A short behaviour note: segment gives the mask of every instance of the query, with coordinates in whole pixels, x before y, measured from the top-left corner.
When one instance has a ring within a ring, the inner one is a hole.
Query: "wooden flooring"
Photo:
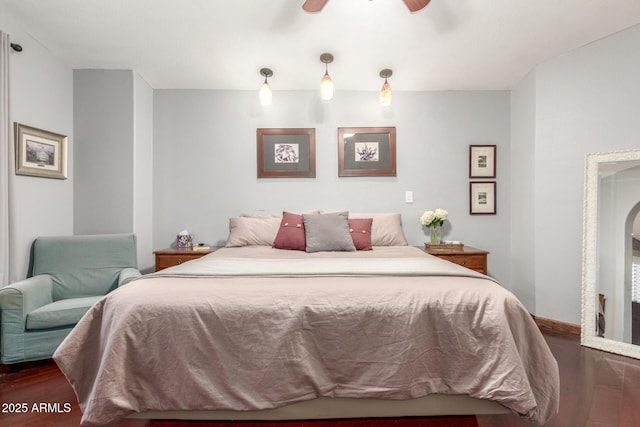
[[[558,334],[552,331],[543,331],[546,339],[560,366],[561,386],[561,402],[559,415],[546,427],[625,427],[640,426],[640,361],[581,347],[576,337]],[[3,410],[0,414],[0,427],[26,426],[72,427],[79,425],[81,414],[72,390],[61,373],[51,361],[26,368],[19,372],[0,374],[0,402]],[[113,426],[136,427],[148,426],[159,427],[208,426],[217,427],[440,427],[498,427],[531,426],[514,415],[487,416],[341,420],[326,421],[258,422],[216,422],[141,420],[127,420]],[[16,407],[10,408],[10,404],[26,404],[26,413],[10,414],[3,411],[10,410],[15,413]]]

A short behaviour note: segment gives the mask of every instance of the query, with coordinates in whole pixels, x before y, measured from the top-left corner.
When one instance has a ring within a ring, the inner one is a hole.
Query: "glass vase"
[[[441,243],[441,226],[439,225],[435,225],[431,227],[431,243],[433,244],[437,244]]]

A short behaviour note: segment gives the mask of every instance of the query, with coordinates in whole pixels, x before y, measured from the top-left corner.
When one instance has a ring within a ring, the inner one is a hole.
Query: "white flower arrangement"
[[[448,217],[448,211],[439,208],[434,211],[425,211],[421,217],[420,220],[421,223],[428,228],[433,227],[442,226],[444,222]]]

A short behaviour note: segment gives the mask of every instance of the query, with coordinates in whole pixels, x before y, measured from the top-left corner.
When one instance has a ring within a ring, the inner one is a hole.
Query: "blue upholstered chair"
[[[141,275],[137,268],[135,234],[111,234],[107,235],[93,235],[37,238],[33,245],[32,276],[0,289],[1,334],[0,339],[1,363],[8,364],[50,358],[58,346],[81,318],[96,301],[109,292]]]

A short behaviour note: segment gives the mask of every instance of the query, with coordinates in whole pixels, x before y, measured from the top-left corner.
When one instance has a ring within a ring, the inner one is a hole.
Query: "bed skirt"
[[[428,416],[482,415],[493,414],[510,414],[510,410],[493,401],[472,398],[466,395],[453,395],[433,394],[424,397],[406,400],[357,399],[347,398],[319,398],[300,402],[272,409],[249,411],[233,411],[229,410],[209,411],[153,411],[131,414],[126,418],[137,419],[179,419],[183,420],[258,421],[329,419]]]

